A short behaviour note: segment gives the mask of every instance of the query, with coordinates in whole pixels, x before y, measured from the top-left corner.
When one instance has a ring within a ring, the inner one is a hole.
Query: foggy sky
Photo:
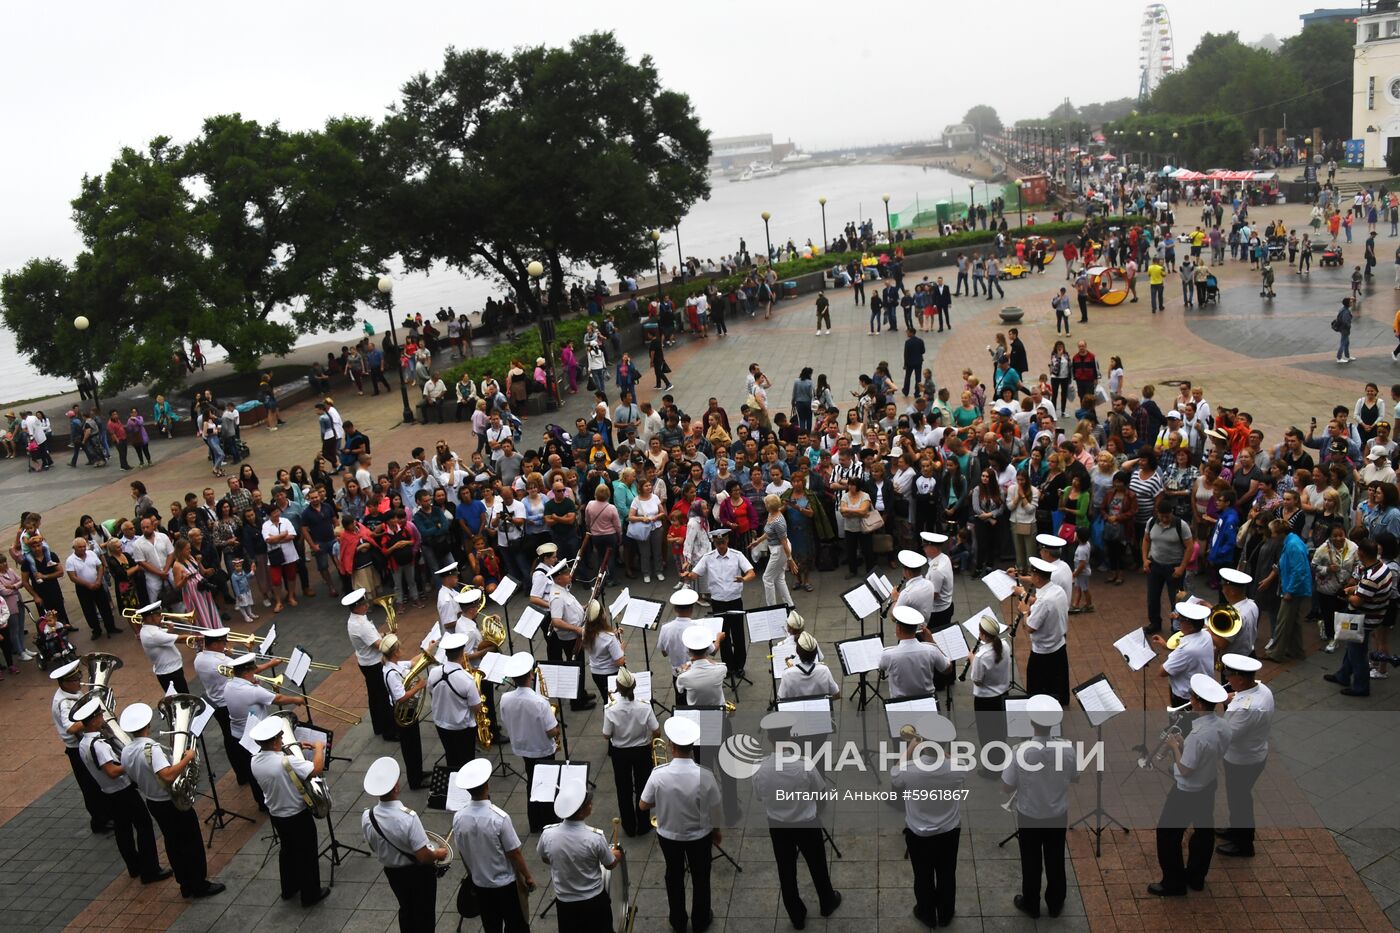
[[[1138,81],[1138,27],[1145,4],[1119,1],[1083,6],[1006,0],[976,5],[931,0],[902,4],[716,2],[646,3],[627,0],[492,2],[245,0],[237,4],[46,2],[6,2],[6,51],[0,62],[8,133],[0,154],[0,270],[15,268],[34,255],[70,259],[80,247],[68,206],[84,173],[101,173],[124,145],[141,146],[160,133],[181,142],[195,135],[204,117],[228,111],[295,130],[319,126],[328,115],[382,116],[406,77],[438,68],[445,46],[509,49],[518,45],[561,44],[588,30],[613,29],[634,59],[650,52],[666,85],[689,94],[704,125],[717,136],[766,132],[810,149],[935,137],[974,103],[990,103],[1005,120],[1041,116],[1067,96],[1076,104],[1135,95]],[[1245,41],[1299,31],[1298,14],[1320,5],[1312,0],[1182,0],[1168,4],[1180,63],[1204,32],[1238,30]]]

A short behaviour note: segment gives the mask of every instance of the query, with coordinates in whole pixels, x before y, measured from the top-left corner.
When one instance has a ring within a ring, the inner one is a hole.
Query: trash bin
[[[781,298],[792,298],[797,296],[798,292],[798,283],[794,280],[790,280],[781,282]]]

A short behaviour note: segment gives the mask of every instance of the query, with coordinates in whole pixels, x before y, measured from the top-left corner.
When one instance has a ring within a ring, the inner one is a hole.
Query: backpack
[[[1339,312],[1330,323],[1331,329],[1335,332],[1340,332],[1343,330],[1342,317],[1341,312]]]
[[[1185,546],[1185,539],[1182,530],[1183,521],[1179,518],[1174,518],[1174,528],[1178,539],[1178,543],[1184,550]],[[1149,536],[1153,527],[1160,525],[1155,516],[1148,521],[1144,534]]]

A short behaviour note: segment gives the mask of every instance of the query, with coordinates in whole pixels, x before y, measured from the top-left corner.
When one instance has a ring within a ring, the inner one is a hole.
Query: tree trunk
[[[548,306],[550,312],[556,320],[562,319],[562,310],[566,303],[566,298],[564,290],[564,272],[557,252],[552,250],[547,253],[550,273],[550,278],[548,296]]]

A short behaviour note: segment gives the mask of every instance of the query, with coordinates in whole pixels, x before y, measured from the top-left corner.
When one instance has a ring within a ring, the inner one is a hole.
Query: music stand
[[[1097,741],[1102,749],[1102,724],[1126,710],[1104,674],[1098,674],[1071,691],[1095,728]],[[1093,809],[1069,825],[1070,830],[1082,823],[1094,822],[1088,828],[1095,836],[1095,858],[1101,857],[1101,837],[1106,826],[1116,826],[1126,834],[1129,829],[1107,812],[1103,805],[1103,768],[1096,768],[1096,801]]]
[[[513,628],[517,632],[527,639],[530,645],[530,650],[533,654],[535,649],[533,640],[540,628],[547,620],[545,613],[535,606],[528,605],[522,611]]]
[[[496,584],[496,588],[490,593],[488,598],[500,608],[503,616],[503,623],[507,636],[507,648],[510,653],[514,653],[513,640],[510,617],[507,602],[519,587],[519,583],[513,577],[506,575]]]
[[[1140,744],[1132,748],[1141,756],[1149,754],[1147,717],[1148,709],[1147,670],[1156,655],[1141,628],[1135,628],[1114,642],[1113,646],[1120,654],[1131,670],[1139,671],[1142,679],[1142,732]]]
[[[304,701],[303,708],[307,714],[306,725],[315,727],[313,712],[309,699],[309,694],[304,685],[304,681],[314,657],[301,646],[297,645],[290,656],[283,677],[296,686]],[[352,759],[332,754],[328,746],[326,753],[327,768],[330,761],[339,760],[348,764]],[[330,730],[321,730],[329,734]]]
[[[537,663],[539,675],[545,682],[550,699],[558,701],[557,710],[560,726],[560,732],[565,759],[569,759],[568,732],[564,714],[564,700],[572,700],[577,698],[580,684],[581,672],[577,664],[556,662],[541,661]]]
[[[344,852],[353,852],[367,857],[371,854],[366,850],[340,842],[336,836],[332,811],[328,806],[325,818],[328,834],[327,842],[320,852],[318,857],[326,857],[329,852],[330,872],[329,886],[333,887],[335,882],[335,868],[346,860]]]
[[[202,716],[195,719],[191,724],[191,731],[195,733],[200,745],[201,762],[205,769],[208,779],[210,792],[207,796],[213,801],[214,809],[202,822],[209,824],[208,838],[206,848],[211,850],[214,833],[225,828],[238,818],[253,823],[253,819],[242,814],[222,807],[218,792],[214,771],[203,733],[208,719]],[[211,715],[214,708],[212,703],[206,703],[206,709]]]
[[[527,788],[527,803],[548,803],[552,805],[567,778],[569,783],[577,783],[578,771],[565,772],[566,767],[573,769],[582,768],[585,789],[595,783],[589,778],[590,767],[587,762],[570,762],[567,757],[561,762],[542,762],[535,765],[531,786]],[[535,915],[543,918],[557,902],[557,896],[553,896]]]
[[[849,698],[854,700],[858,698],[857,711],[864,712],[871,697],[885,702],[877,684],[873,686],[869,683],[868,676],[871,671],[878,671],[880,658],[884,647],[879,635],[862,636],[836,641],[835,646],[839,663],[844,676],[857,675],[859,679]]]

